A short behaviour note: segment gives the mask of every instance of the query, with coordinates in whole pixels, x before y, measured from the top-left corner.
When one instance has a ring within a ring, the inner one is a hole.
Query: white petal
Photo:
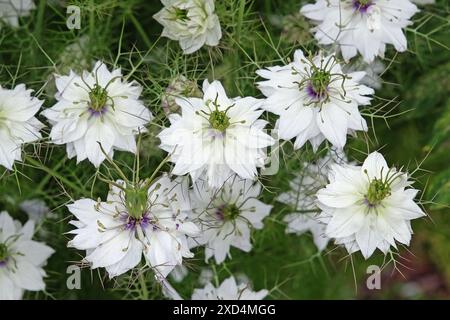
[[[118,276],[137,266],[141,260],[142,256],[143,246],[141,242],[136,238],[132,237],[127,251],[125,256],[118,262],[112,265],[106,266],[106,269],[108,273],[110,278]]]
[[[320,130],[326,138],[328,140],[336,147],[340,149],[344,147],[346,143],[346,139],[348,128],[348,116],[343,110],[333,104],[329,104],[322,107],[322,111],[318,113],[316,120],[318,126]]]
[[[107,154],[110,152],[114,143],[115,135],[113,131],[109,125],[101,123],[99,119],[94,123],[93,123],[87,131],[84,140],[85,140],[86,152],[88,158],[90,162],[94,164],[95,167],[99,167],[102,162],[104,161],[105,157],[99,145],[99,143]]]
[[[368,155],[368,156],[365,160],[362,167],[362,171],[367,173],[370,178],[381,178],[381,174],[383,171],[383,175],[384,177],[387,173],[389,169],[385,160],[383,156],[379,153],[375,151],[375,152],[372,153]]]
[[[11,278],[16,285],[26,290],[35,291],[45,290],[45,284],[43,281],[43,275],[41,269],[35,266],[24,258],[20,257],[16,257],[16,263],[17,267],[14,272],[10,273]]]

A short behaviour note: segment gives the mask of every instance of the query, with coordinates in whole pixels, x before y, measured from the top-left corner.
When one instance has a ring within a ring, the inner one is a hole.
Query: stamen
[[[333,55],[326,59],[323,57],[317,65],[312,59],[302,59],[301,62],[307,65],[304,70],[300,71],[293,69],[293,74],[303,74],[302,80],[299,82],[295,82],[298,86],[300,90],[304,90],[311,99],[306,105],[313,105],[321,108],[323,104],[329,102],[330,96],[339,97],[345,101],[345,97],[346,93],[344,85],[345,80],[348,78],[347,75],[339,73],[332,73],[333,68],[339,63]],[[330,85],[337,81],[341,81],[340,85],[342,92]]]
[[[174,19],[175,20],[185,21],[189,20],[188,15],[188,10],[179,8],[177,7],[173,7],[174,13],[173,11]]]
[[[196,114],[207,120],[211,128],[212,128],[223,133],[231,125],[238,123],[245,123],[245,121],[230,122],[231,117],[228,117],[227,113],[235,104],[230,105],[223,111],[219,110],[218,97],[218,93],[214,101],[210,100],[206,101],[205,104],[209,110],[209,113],[204,110],[196,111]],[[210,107],[211,103],[213,106],[213,108]]]
[[[214,110],[209,116],[208,120],[212,127],[213,128],[222,132],[226,130],[229,127],[230,123],[230,118],[227,116],[225,111],[222,111]]]
[[[95,84],[93,89],[89,92],[89,97],[90,101],[89,106],[91,113],[95,115],[100,115],[104,113],[105,111],[105,107],[108,100],[108,91],[97,84]]]
[[[399,178],[403,175],[401,172],[397,172],[394,168],[390,168],[386,174],[383,174],[383,167],[380,172],[380,178],[370,178],[366,169],[364,172],[366,174],[370,181],[368,190],[365,198],[367,202],[370,207],[374,207],[380,204],[383,200],[391,195],[392,186],[393,182]]]

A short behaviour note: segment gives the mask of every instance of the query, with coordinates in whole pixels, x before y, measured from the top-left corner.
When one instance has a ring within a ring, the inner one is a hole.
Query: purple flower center
[[[373,5],[372,0],[353,0],[353,8],[361,13],[366,13],[369,7]]]
[[[306,86],[306,91],[309,97],[315,100],[320,100],[325,97],[325,92],[317,92],[314,88],[314,87],[311,83]]]
[[[146,213],[140,218],[135,218],[131,216],[125,215],[121,218],[125,221],[125,229],[128,230],[135,230],[138,225],[139,225],[144,229],[148,227],[151,223],[151,220],[148,213]]]
[[[107,108],[106,106],[101,109],[99,110],[92,109],[94,108],[89,108],[88,110],[91,116],[98,117],[103,115],[107,112]]]
[[[7,263],[7,259],[6,259],[2,261],[0,261],[0,268],[5,267]]]
[[[224,220],[224,215],[223,208],[224,210],[224,205],[223,205],[219,207],[218,207],[215,213],[216,213],[217,218],[220,220]]]
[[[236,217],[240,215],[240,210],[235,204],[232,204],[228,205],[222,205],[217,208],[215,213],[218,219],[222,221],[230,221],[236,219]]]

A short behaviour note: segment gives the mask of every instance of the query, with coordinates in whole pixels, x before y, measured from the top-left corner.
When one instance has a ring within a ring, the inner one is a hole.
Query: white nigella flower
[[[343,244],[350,253],[360,250],[366,259],[370,257],[377,248],[386,254],[392,245],[396,249],[396,241],[405,245],[409,245],[411,238],[412,230],[410,220],[425,216],[425,212],[413,201],[419,191],[408,187],[412,184],[408,179],[407,174],[388,167],[385,160],[379,152],[373,152],[367,157],[362,166],[345,165],[347,166],[333,165],[329,175],[330,184],[317,192],[318,204],[322,211],[321,220],[327,222],[326,235],[331,238],[335,238],[337,244]]]
[[[197,236],[198,228],[191,222],[187,221],[187,215],[190,210],[190,206],[186,180],[178,179],[171,181],[166,175],[153,182],[148,188],[148,183],[144,181],[135,186],[127,185],[122,181],[117,181],[111,188],[106,202],[95,201],[90,199],[81,199],[67,206],[78,220],[70,222],[77,228],[69,233],[75,234],[74,239],[69,242],[69,246],[87,251],[86,261],[92,264],[92,269],[104,267],[111,278],[122,274],[138,265],[144,255],[147,264],[154,269],[158,277],[165,277],[178,265],[182,264],[182,257],[193,257],[188,247],[186,236]]]
[[[304,15],[318,24],[312,29],[319,44],[326,45],[338,43],[344,59],[348,60],[360,53],[366,62],[372,62],[376,56],[383,57],[387,44],[392,44],[398,52],[404,52],[407,47],[407,41],[402,29],[411,24],[410,18],[418,11],[417,7],[408,0],[317,0],[316,3],[303,6],[300,11]]]
[[[27,90],[24,84],[20,84],[11,90],[0,87],[0,164],[8,169],[12,169],[14,160],[21,161],[21,145],[27,143],[35,141],[41,138],[40,130],[45,126],[34,117],[44,102],[30,95],[33,90]]]
[[[33,0],[2,0],[0,3],[0,19],[6,22],[10,25],[14,27],[19,27],[19,17],[28,16],[31,11],[35,9],[35,5]]]
[[[205,182],[199,181],[194,185],[193,196],[191,197],[194,217],[193,219],[200,226],[201,230],[200,236],[192,240],[197,244],[205,246],[205,259],[207,260],[213,256],[217,264],[222,263],[230,253],[230,247],[233,246],[248,253],[253,248],[250,239],[251,229],[263,229],[263,220],[270,212],[273,206],[264,204],[256,198],[260,195],[261,185],[250,180],[246,180],[235,178],[228,182],[220,189],[211,189]]]
[[[57,144],[66,144],[67,153],[69,158],[77,156],[77,163],[87,158],[98,168],[105,158],[98,143],[100,143],[107,155],[112,156],[115,149],[136,153],[135,135],[145,130],[144,126],[152,119],[152,115],[139,99],[142,89],[135,81],[128,83],[123,77],[120,69],[116,69],[111,72],[107,69],[106,65],[99,61],[95,65],[91,73],[84,71],[81,77],[72,71],[69,76],[56,76],[56,84],[58,91],[56,95],[57,104],[42,112],[53,126],[50,135],[52,141]]]
[[[17,300],[22,298],[24,290],[35,291],[40,291],[45,289],[45,284],[42,278],[46,276],[43,266],[46,264],[48,258],[53,254],[54,250],[43,243],[32,240],[34,229],[34,222],[30,220],[22,226],[19,221],[14,221],[6,211],[0,212],[0,300]]]
[[[212,283],[208,283],[204,288],[200,289],[194,289],[192,296],[192,300],[261,300],[265,298],[269,292],[265,289],[256,292],[251,290],[248,283],[237,284],[235,278],[232,276],[222,282],[222,283],[218,288],[214,287]]]
[[[181,108],[181,115],[172,113],[169,117],[172,126],[163,130],[159,135],[161,142],[160,147],[171,154],[171,161],[175,163],[172,174],[181,175],[189,173],[194,181],[201,175],[206,174],[210,186],[219,187],[236,173],[241,177],[247,179],[255,179],[257,168],[263,166],[266,155],[264,148],[274,143],[273,139],[262,130],[268,122],[258,119],[263,112],[260,108],[260,100],[250,97],[232,99],[228,98],[221,83],[217,81],[210,83],[205,80],[203,84],[203,98],[189,98],[181,97],[174,100]]]
[[[190,54],[200,49],[205,44],[209,46],[217,46],[222,35],[219,19],[215,12],[214,0],[160,0],[165,7],[153,16],[164,28],[161,36],[180,42],[179,43],[185,54]]]
[[[341,149],[345,146],[348,133],[353,133],[358,130],[367,131],[367,125],[357,106],[370,104],[371,97],[366,96],[373,94],[374,90],[364,85],[360,84],[360,80],[365,76],[365,72],[344,73],[334,55],[326,56],[319,54],[310,60],[306,58],[301,50],[297,50],[294,55],[294,61],[284,66],[276,66],[258,70],[257,74],[268,80],[258,82],[258,87],[266,97],[263,108],[280,116],[278,123],[277,121],[278,134],[281,139],[288,140],[297,137],[294,145],[296,149],[300,148],[309,140],[315,151],[325,138],[335,147]]]

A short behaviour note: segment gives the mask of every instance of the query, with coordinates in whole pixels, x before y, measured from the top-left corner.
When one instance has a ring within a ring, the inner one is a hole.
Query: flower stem
[[[163,159],[156,169],[154,171],[148,180],[144,187],[144,189],[148,188],[150,186],[156,175],[160,170],[166,162],[168,162],[169,159],[171,155],[170,153],[165,159]]]
[[[25,158],[26,162],[30,163],[33,166],[44,171],[54,177],[54,178],[59,180],[73,189],[79,192],[80,194],[87,195],[85,191],[75,184],[63,176],[59,174],[59,173],[48,167],[47,167],[40,162],[34,159],[27,156]]]
[[[144,272],[141,272],[139,276],[139,281],[141,288],[141,296],[143,300],[148,300],[149,295],[146,283],[146,278],[145,280]]]

